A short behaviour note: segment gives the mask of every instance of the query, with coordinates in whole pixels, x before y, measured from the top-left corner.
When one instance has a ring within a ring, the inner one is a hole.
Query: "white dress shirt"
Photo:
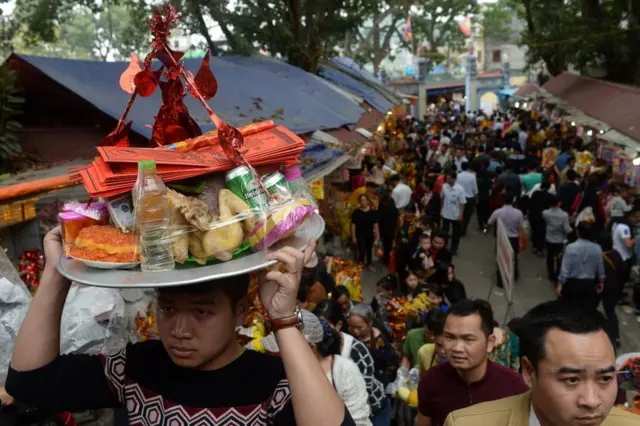
[[[457,175],[456,182],[463,188],[466,198],[475,198],[478,193],[477,180],[475,174],[468,171],[463,171]]]
[[[532,405],[531,405],[530,409],[529,422],[529,426],[541,426],[539,420],[536,415]]]
[[[462,168],[461,167],[463,162],[468,162],[468,160],[464,155],[463,157],[457,158],[454,159],[455,167],[456,165],[457,172],[461,172]]]
[[[395,202],[397,208],[402,209],[406,207],[409,203],[412,195],[412,191],[410,187],[404,183],[400,182],[393,190],[391,196]]]

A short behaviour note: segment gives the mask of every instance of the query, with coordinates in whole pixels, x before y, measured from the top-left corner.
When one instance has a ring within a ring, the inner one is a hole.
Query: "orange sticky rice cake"
[[[132,233],[125,233],[112,226],[106,226],[97,225],[88,227],[82,229],[79,233],[70,252],[71,256],[78,258],[95,261],[118,263],[123,263],[136,262],[140,261],[139,235]]]

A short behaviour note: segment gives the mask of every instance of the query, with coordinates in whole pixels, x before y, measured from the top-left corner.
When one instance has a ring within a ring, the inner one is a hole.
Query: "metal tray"
[[[91,286],[117,288],[152,288],[178,286],[198,283],[247,273],[265,268],[275,263],[266,259],[266,252],[258,252],[225,262],[205,266],[193,265],[176,265],[176,269],[166,272],[143,272],[139,268],[124,270],[102,270],[89,267],[77,260],[63,256],[58,261],[58,269],[61,274],[72,281]],[[316,214],[305,221],[301,227],[297,229],[295,234],[275,244],[269,251],[272,251],[284,246],[291,246],[301,250],[305,249],[310,238],[314,237],[318,238],[324,233],[325,227],[324,219],[320,215]]]

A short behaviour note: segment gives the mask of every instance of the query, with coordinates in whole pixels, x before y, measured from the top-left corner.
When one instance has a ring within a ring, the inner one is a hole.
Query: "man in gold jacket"
[[[566,305],[560,301],[551,301],[537,306],[524,316],[522,328],[519,332],[524,382],[532,389],[528,393],[472,406],[452,413],[447,418],[444,426],[640,426],[640,416],[613,407],[618,389],[614,349],[604,327],[604,318],[597,311],[587,311]]]

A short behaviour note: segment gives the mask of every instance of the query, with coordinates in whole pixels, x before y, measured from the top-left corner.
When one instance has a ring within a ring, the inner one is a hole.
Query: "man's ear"
[[[237,303],[235,309],[236,316],[237,326],[243,326],[245,322],[247,317],[249,304],[248,297],[242,297]]]
[[[530,388],[532,389],[535,378],[535,373],[536,375],[535,369],[531,361],[525,355],[521,359],[522,374],[524,382]]]
[[[494,334],[492,334],[488,337],[487,346],[487,353],[491,353],[493,350],[495,346],[495,343],[496,339]]]

